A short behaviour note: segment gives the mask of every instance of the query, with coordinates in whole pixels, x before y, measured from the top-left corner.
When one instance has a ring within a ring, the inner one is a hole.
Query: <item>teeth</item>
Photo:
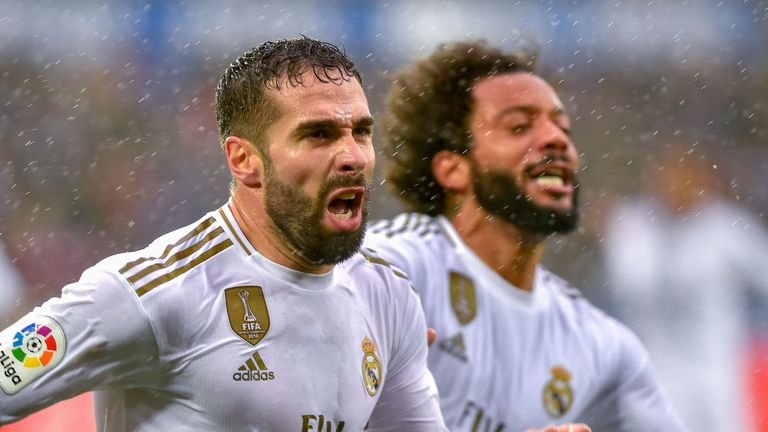
[[[552,175],[544,175],[536,178],[535,180],[537,184],[545,186],[561,186],[565,183],[561,177]]]
[[[342,194],[337,198],[339,199],[346,200],[350,200],[354,199],[356,194],[353,192],[349,192],[347,193]]]
[[[351,210],[345,210],[344,212],[340,213],[334,213],[334,216],[342,220],[346,220],[350,219],[353,213]]]

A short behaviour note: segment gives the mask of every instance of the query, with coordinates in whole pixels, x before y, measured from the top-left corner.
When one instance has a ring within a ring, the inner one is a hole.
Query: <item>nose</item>
[[[369,162],[367,157],[360,144],[351,136],[345,136],[342,140],[340,149],[336,156],[336,168],[339,173],[354,175],[364,170],[367,166]]]
[[[539,143],[539,150],[555,152],[566,152],[573,149],[574,146],[571,138],[568,133],[555,123],[551,121],[547,121],[545,130],[543,132],[541,141]]]

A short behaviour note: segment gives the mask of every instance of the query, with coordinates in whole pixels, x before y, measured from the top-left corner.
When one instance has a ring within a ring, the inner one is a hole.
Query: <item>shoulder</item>
[[[367,237],[371,237],[383,241],[412,242],[422,242],[426,239],[440,233],[440,228],[436,218],[428,215],[417,213],[403,213],[391,219],[376,221],[372,223],[367,232]]]
[[[592,304],[579,289],[563,278],[540,266],[542,284],[552,293],[553,299],[557,304],[557,311],[583,332],[583,336],[593,339],[604,346],[611,344],[615,347],[619,347],[627,343],[634,344],[636,338],[624,324]]]
[[[367,231],[364,244],[368,249],[377,253],[394,263],[407,270],[418,266],[424,263],[433,261],[433,258],[443,255],[449,246],[449,240],[442,230],[438,218],[418,213],[405,213],[389,220],[384,220],[373,223]]]
[[[401,269],[370,249],[362,248],[359,252],[340,266],[340,270],[345,272],[346,284],[355,294],[361,305],[369,311],[375,322],[383,323],[387,326],[401,326],[405,329],[414,326],[420,328],[424,327],[424,315],[420,299],[408,275]],[[402,331],[408,334],[412,329]]]
[[[564,326],[564,333],[562,337],[567,337],[573,342],[579,345],[581,350],[595,363],[603,375],[613,380],[626,381],[645,370],[650,365],[647,352],[638,338],[627,326],[590,303],[579,290],[563,279],[545,270],[546,282],[556,304],[553,312],[555,321]]]
[[[582,292],[568,281],[552,272],[544,266],[539,266],[538,270],[541,272],[541,282],[554,291],[555,295],[569,299],[568,301],[575,304],[583,301],[589,304],[589,303],[583,295]]]
[[[355,280],[373,280],[379,282],[383,282],[389,287],[399,287],[406,286],[413,289],[409,278],[405,271],[373,249],[366,247],[361,247],[361,249],[343,265],[348,275]]]
[[[183,275],[194,269],[209,264],[212,258],[231,248],[234,244],[212,212],[193,223],[175,230],[156,239],[143,249],[111,256],[96,264],[90,271],[111,273],[123,280],[140,297],[161,286],[173,282]]]

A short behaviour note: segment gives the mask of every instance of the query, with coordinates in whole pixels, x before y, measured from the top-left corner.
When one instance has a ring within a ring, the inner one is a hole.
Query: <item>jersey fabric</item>
[[[646,351],[628,329],[587,302],[576,289],[541,266],[537,268],[532,292],[520,290],[503,279],[466,246],[446,218],[407,213],[373,225],[366,235],[365,245],[407,273],[421,297],[428,325],[436,329],[438,338],[429,351],[428,364],[437,382],[444,418],[451,431],[520,431],[530,428],[542,428],[554,423],[585,422],[596,431],[681,431],[681,426],[655,381]]]
[[[228,204],[188,226],[163,236],[143,250],[110,257],[84,272],[80,280],[64,288],[61,298],[51,299],[0,334],[0,388],[0,425],[60,400],[95,388],[96,424],[100,431],[220,430],[225,431],[329,431],[376,430],[444,430],[433,379],[426,368],[426,326],[418,297],[401,272],[363,250],[325,275],[299,273],[265,259],[248,241],[232,215]]]

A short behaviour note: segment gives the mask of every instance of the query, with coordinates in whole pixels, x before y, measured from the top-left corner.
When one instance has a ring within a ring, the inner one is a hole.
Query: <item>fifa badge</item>
[[[265,337],[270,327],[270,319],[264,294],[262,288],[258,286],[240,286],[229,288],[224,291],[227,313],[229,320],[230,326],[234,333],[249,344],[255,346]]]
[[[477,307],[475,287],[473,281],[469,278],[455,271],[451,271],[449,275],[450,285],[450,295],[451,305],[458,322],[462,325],[466,325],[474,319],[477,313]]]
[[[573,402],[573,391],[570,384],[571,374],[562,366],[558,365],[551,369],[552,377],[544,386],[543,397],[544,405],[547,412],[552,418],[559,418],[566,414],[571,407]]]
[[[382,378],[382,372],[379,360],[375,352],[376,348],[375,344],[368,337],[364,337],[362,344],[362,349],[364,353],[362,364],[362,370],[365,389],[370,396],[375,396],[378,392],[381,386]]]

